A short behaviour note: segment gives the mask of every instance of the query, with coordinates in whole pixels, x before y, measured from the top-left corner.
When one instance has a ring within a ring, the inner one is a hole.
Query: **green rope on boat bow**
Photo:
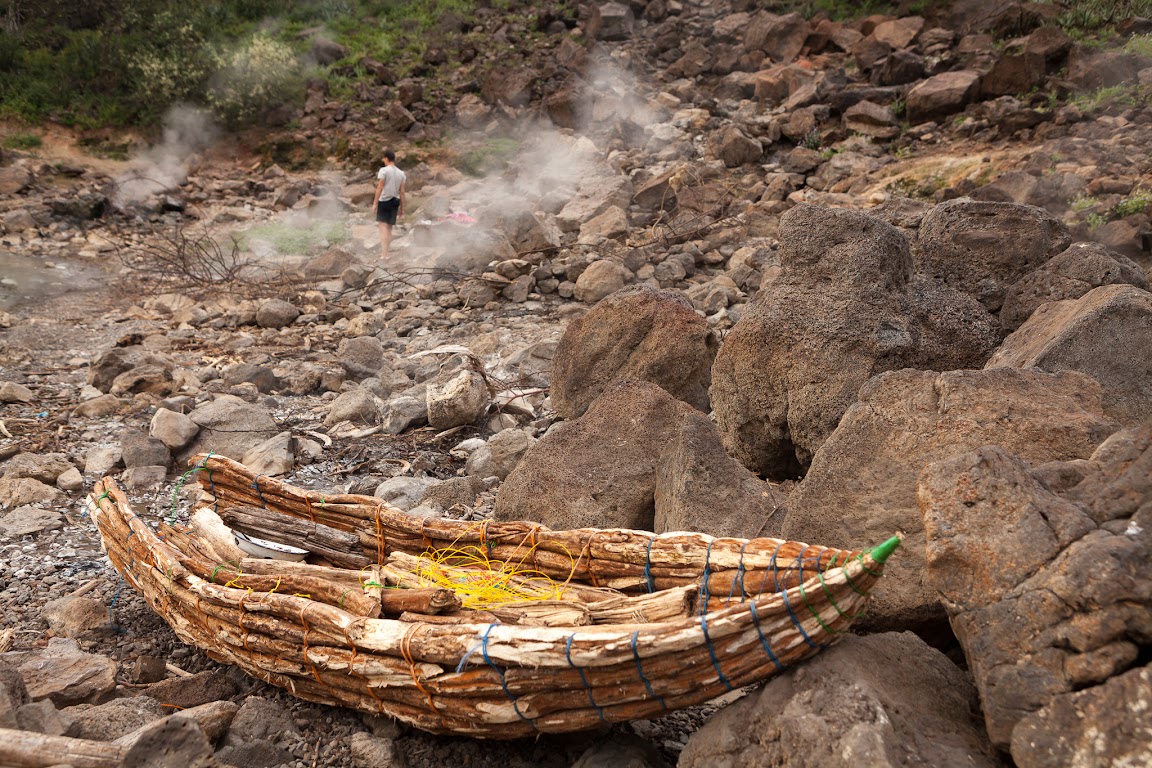
[[[869,553],[873,560],[879,564],[884,564],[891,555],[901,544],[902,538],[898,535],[896,535],[870,550]]]

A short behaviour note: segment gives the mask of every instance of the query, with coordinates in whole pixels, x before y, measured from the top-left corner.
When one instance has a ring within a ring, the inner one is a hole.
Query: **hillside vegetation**
[[[95,0],[81,4],[52,0],[6,0],[0,7],[0,117],[34,123],[46,120],[80,128],[155,125],[168,107],[179,102],[208,108],[232,128],[256,120],[273,106],[298,104],[304,97],[303,85],[310,77],[327,79],[334,92],[351,91],[358,82],[378,77],[383,64],[398,76],[427,74],[429,68],[460,64],[489,42],[478,23],[495,15],[511,20],[520,15],[527,29],[540,31],[559,20],[574,28],[577,11],[575,2],[532,3],[525,0],[309,0],[281,4],[272,0],[210,0],[198,3],[170,3],[159,0]],[[1069,29],[1092,31],[1132,16],[1152,14],[1152,0],[1079,0],[1065,4],[1061,22]],[[835,18],[881,11],[922,12],[940,4],[930,0],[849,3],[842,0],[792,0],[783,2],[749,3],[780,11],[797,10],[809,17],[822,13]]]

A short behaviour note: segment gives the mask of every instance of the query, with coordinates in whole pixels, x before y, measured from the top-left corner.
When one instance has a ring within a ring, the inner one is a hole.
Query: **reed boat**
[[[194,457],[192,474],[203,492],[192,524],[146,523],[110,477],[98,482],[86,502],[110,561],[183,641],[305,700],[389,715],[428,732],[500,739],[594,729],[602,724],[658,717],[760,681],[809,658],[844,635],[864,607],[900,537],[870,549],[850,551],[770,538],[741,539],[617,529],[552,530],[536,523],[415,518],[375,497],[304,490],[252,472],[236,461],[210,454]],[[234,546],[242,538],[287,554],[288,560],[250,556]],[[243,534],[240,539],[221,536],[221,530]]]

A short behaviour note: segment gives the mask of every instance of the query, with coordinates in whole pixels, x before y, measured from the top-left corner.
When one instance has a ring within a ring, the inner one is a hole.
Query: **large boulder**
[[[211,402],[196,408],[188,416],[201,429],[181,455],[182,459],[196,454],[211,451],[239,461],[248,451],[277,434],[280,430],[268,409],[261,405],[248,403],[237,397],[229,395],[221,395]]]
[[[1148,638],[1152,636],[1152,427],[1116,433],[1087,460],[1034,466],[994,445],[928,466],[918,489],[927,535],[927,574],[941,595],[979,690],[988,734],[996,746],[1010,748],[1017,766],[1143,764],[1122,759],[1134,749],[1146,761],[1148,740],[1111,733],[1105,718],[1070,716],[1076,708],[1087,714],[1103,702],[1126,714],[1121,731],[1135,735],[1148,715],[1135,702],[1149,700],[1147,674],[1122,675],[1134,666],[1145,664]]]
[[[531,448],[501,486],[496,500],[494,518],[498,520],[522,520],[540,522],[556,530],[591,527],[653,530],[654,524],[654,493],[659,452],[653,449],[670,443],[682,419],[695,410],[649,382],[620,381],[607,388],[580,419],[557,426]]]
[[[783,15],[777,15],[765,11],[756,14],[745,28],[743,41],[745,49],[750,52],[760,51],[776,63],[789,63],[799,55],[811,30],[809,24],[800,14],[795,12]]]
[[[1037,462],[1086,458],[1116,427],[1102,414],[1099,385],[1082,374],[999,369],[990,371],[954,371],[940,374],[908,370],[882,374],[869,382],[815,458],[808,473],[789,497],[783,537],[849,549],[874,545],[900,530],[906,535],[900,556],[892,559],[874,594],[866,619],[868,625],[889,628],[912,628],[942,623],[944,615],[934,588],[924,577],[924,534],[916,497],[917,478],[925,465],[988,444],[999,444]]]
[[[923,218],[914,247],[917,271],[935,277],[976,298],[991,312],[998,312],[1002,307],[1006,293],[1013,284],[1067,248],[1071,241],[1070,234],[1062,222],[1041,208],[1005,202],[979,202],[964,197],[933,206]]]
[[[502,485],[496,500],[495,519],[539,521],[555,529],[586,527],[643,529],[656,531],[691,530],[716,535],[749,537],[772,530],[784,496],[777,487],[764,483],[724,453],[719,432],[705,416],[652,383],[625,380],[609,386],[581,418],[553,428],[527,452]]]
[[[1152,421],[1152,293],[1130,285],[1110,285],[1093,289],[1079,298],[1042,305],[1021,327],[1008,337],[987,364],[987,368],[1005,367],[1036,368],[1047,371],[1080,371],[1093,377],[1103,386],[1103,412],[1123,425],[1135,425]]]
[[[1092,289],[1103,285],[1128,284],[1147,289],[1148,280],[1140,266],[1125,256],[1097,243],[1077,242],[1007,288],[999,318],[1004,328],[1010,331],[1019,327],[1041,305],[1048,302],[1079,298]]]
[[[633,187],[628,177],[621,175],[591,174],[582,179],[576,193],[564,206],[556,216],[556,222],[562,231],[569,232],[578,231],[583,223],[602,213],[612,206],[626,210],[633,194]]]
[[[763,481],[725,453],[721,436],[712,422],[703,413],[689,413],[671,436],[671,442],[662,447],[661,456],[657,469],[654,492],[655,510],[654,531],[701,531],[717,537],[755,538],[762,536],[779,536],[784,515],[785,495],[777,485]]]
[[[910,88],[905,98],[907,116],[913,122],[921,122],[942,118],[963,110],[975,97],[979,91],[980,73],[970,70],[961,70],[935,75]]]
[[[1149,756],[1149,736],[1152,731],[1152,707],[1146,704],[1152,700],[1152,666],[1147,665],[1109,679],[1101,685],[1083,691],[1058,695],[1039,710],[1024,717],[1012,733],[1011,752],[1018,768],[1043,768],[1072,765],[1131,766],[1147,764]],[[1093,723],[1093,728],[1084,728],[1085,723]]]
[[[911,633],[891,633],[863,637],[851,636],[796,668],[785,671],[762,689],[719,711],[691,736],[677,764],[678,768],[751,768],[755,766],[788,766],[792,768],[905,768],[909,766],[968,766],[972,768],[994,768],[1001,765],[976,719],[976,694],[969,678],[945,656]]]
[[[780,276],[761,290],[724,341],[713,365],[710,396],[718,423],[734,456],[753,471],[778,479],[799,476],[854,401],[859,387],[878,372],[907,367],[944,370],[982,366],[999,339],[995,322],[977,302],[951,288],[928,279],[913,278],[911,253],[905,236],[892,225],[863,213],[800,204],[782,216],[780,223]]]
[[[602,300],[584,315],[570,323],[556,348],[553,360],[551,399],[554,411],[565,419],[578,418],[610,384],[625,379],[648,381],[660,386],[671,395],[705,412],[709,410],[708,392],[712,364],[718,345],[715,335],[682,295],[645,286],[635,286],[617,292]]]

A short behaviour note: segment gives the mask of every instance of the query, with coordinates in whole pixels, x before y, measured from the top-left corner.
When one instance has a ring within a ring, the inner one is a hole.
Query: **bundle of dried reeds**
[[[428,731],[500,738],[594,728],[603,723],[646,718],[706,701],[734,688],[756,682],[817,652],[844,632],[863,607],[898,539],[866,552],[849,552],[769,539],[719,539],[688,533],[656,535],[637,531],[555,531],[524,523],[482,525],[412,518],[368,496],[327,496],[250,475],[240,464],[216,457],[205,457],[199,477],[217,507],[257,507],[356,534],[372,563],[357,570],[244,558],[225,562],[204,538],[162,524],[156,533],[138,517],[112,480],[100,481],[88,501],[111,562],[187,643],[305,699],[389,714]],[[561,582],[563,600],[509,602],[480,609],[462,609],[453,590],[427,586],[423,553],[464,541],[490,552],[494,561],[525,563]]]

